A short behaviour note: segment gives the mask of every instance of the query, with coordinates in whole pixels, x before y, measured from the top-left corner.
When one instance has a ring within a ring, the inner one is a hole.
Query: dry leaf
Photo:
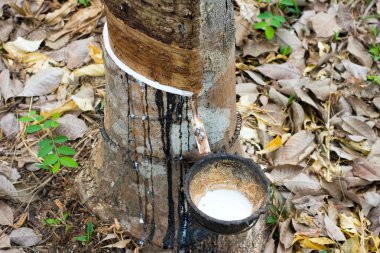
[[[4,202],[0,200],[0,225],[11,226],[13,225],[13,219],[14,221],[13,213],[12,209]]]
[[[18,195],[16,188],[13,186],[12,182],[10,182],[7,178],[2,175],[0,175],[0,197],[6,197],[14,199],[16,199]]]
[[[105,75],[105,71],[104,66],[103,64],[90,64],[90,65],[83,67],[79,69],[75,69],[72,73],[72,75],[76,78],[83,76],[101,77]]]
[[[90,43],[94,43],[94,37],[90,37],[85,39],[79,40],[77,40],[69,44],[66,49],[67,66],[69,69],[73,69],[81,67],[85,63],[89,62],[89,54],[90,50],[89,49]]]
[[[240,47],[241,46],[242,46],[244,41],[247,37],[249,33],[249,29],[250,25],[248,21],[241,16],[236,16],[235,19],[235,25],[236,29],[235,36],[236,46]]]
[[[363,81],[367,80],[367,76],[369,69],[366,67],[361,66],[357,64],[355,64],[348,60],[342,60],[342,62],[347,71],[353,76],[358,79]]]
[[[0,175],[2,175],[4,176],[12,182],[13,182],[17,181],[20,177],[20,175],[17,169],[11,167],[4,161],[2,162],[0,162]]]
[[[12,242],[18,245],[27,247],[36,245],[37,244],[42,240],[42,236],[36,234],[33,229],[23,227],[12,231],[10,235],[11,242]]]
[[[0,253],[3,252],[5,252],[1,250],[1,249],[6,248],[10,248],[11,246],[10,237],[7,235],[0,229],[0,247]]]
[[[351,96],[346,98],[358,116],[367,116],[371,118],[375,118],[379,117],[379,113],[375,111],[376,110],[361,99],[355,96]]]
[[[0,121],[0,127],[6,136],[6,137],[10,139],[17,135],[17,134],[20,130],[20,127],[17,119],[14,113],[8,113],[2,117]]]
[[[45,17],[44,21],[48,23],[50,25],[54,25],[62,21],[64,17],[66,17],[70,12],[74,10],[78,2],[78,0],[70,0],[66,2],[60,8],[52,12],[49,12]]]
[[[23,97],[28,96],[37,96],[46,95],[50,93],[56,89],[59,85],[63,74],[63,69],[59,68],[50,68],[41,71],[34,75],[26,81],[24,90],[18,95]]]
[[[380,168],[380,137],[373,145],[370,153],[367,158],[369,162],[370,162],[376,166]]]
[[[351,134],[355,135],[359,135],[367,138],[367,140],[371,141],[371,142],[377,139],[377,136],[373,129],[365,123],[361,121],[354,117],[350,117],[346,116],[348,117],[342,117],[343,123],[341,126],[343,129]]]
[[[348,40],[348,44],[347,49],[362,65],[364,65],[369,68],[372,66],[373,62],[372,58],[368,52],[368,50],[358,41],[353,37],[351,35]]]
[[[283,147],[278,150],[275,157],[274,161],[275,165],[287,164],[291,164],[296,165],[300,162],[315,149],[316,145],[314,142],[315,135],[305,130],[304,130],[297,133],[290,138]]]
[[[32,52],[36,51],[39,47],[43,40],[32,41],[21,38],[23,37],[19,37],[14,41],[8,42],[4,44],[3,43],[3,48],[13,57],[18,57],[28,52]]]
[[[324,223],[326,231],[329,237],[337,241],[345,241],[346,239],[344,235],[337,225],[334,222],[328,215],[325,215],[324,218]]]
[[[8,19],[3,21],[4,20],[0,20],[0,41],[4,42],[8,41],[10,33],[11,33],[14,27],[13,19],[11,18]],[[1,6],[1,3],[0,5]],[[1,10],[1,7],[0,8]]]
[[[24,212],[17,221],[14,225],[14,228],[17,229],[21,227],[25,222],[28,217],[28,213],[26,212]]]
[[[294,177],[299,174],[303,169],[303,167],[296,165],[279,165],[281,166],[276,166],[272,168],[272,170],[270,174],[270,178],[274,184],[279,185],[283,184],[284,180],[286,179],[290,179]]]
[[[318,178],[313,175],[308,175],[303,172],[290,179],[285,179],[283,184],[291,191],[295,193],[300,193],[304,194],[308,192],[315,192],[320,190],[321,188],[321,183],[320,185]]]
[[[345,253],[359,253],[360,251],[360,243],[359,238],[357,234],[355,234],[355,235],[346,241],[341,247],[342,251]]]
[[[377,207],[380,206],[380,194],[377,193],[372,191],[370,191],[361,195],[362,199],[361,205],[363,209],[362,210],[363,213],[366,217],[373,207]]]
[[[92,88],[93,87],[83,86],[82,86],[79,92],[72,96],[71,97],[72,99],[76,104],[82,111],[93,111],[94,109],[93,105],[95,100],[94,96],[94,92]]]
[[[83,137],[83,135],[87,132],[88,128],[84,121],[71,114],[67,114],[57,120],[58,124],[59,122],[59,127],[55,130],[56,134],[63,135],[67,136],[70,140],[75,140],[75,139]]]
[[[257,70],[261,72],[264,75],[271,78],[276,80],[291,79],[296,79],[301,78],[302,74],[299,70],[292,67],[289,64],[285,63],[283,64],[267,64],[257,67]]]
[[[312,26],[317,35],[317,37],[327,38],[333,36],[335,32],[339,32],[340,28],[337,24],[336,18],[332,15],[327,13],[321,12],[311,18]]]
[[[10,79],[10,73],[8,69],[4,69],[0,74],[0,93],[2,97],[6,100],[10,98],[16,97],[23,89],[23,86],[21,82],[17,79]]]
[[[122,240],[112,244],[108,245],[107,245],[101,248],[113,248],[124,249],[129,243],[130,245],[131,239],[126,239],[128,240]]]
[[[278,39],[279,44],[287,45],[291,47],[293,52],[294,51],[295,51],[302,48],[302,44],[300,40],[293,31],[291,31],[281,28],[280,28],[276,30],[277,41]]]
[[[280,240],[283,245],[284,245],[285,249],[289,249],[293,244],[294,233],[291,230],[290,226],[291,218],[289,218],[280,224]]]
[[[356,227],[355,224],[356,222],[360,227],[360,223],[359,221],[354,219],[354,218],[350,216],[346,216],[346,215],[342,213],[343,214],[339,214],[339,223],[340,227],[346,231],[351,233],[353,234],[357,234],[358,232]]]
[[[355,158],[354,161],[353,165],[353,169],[352,171],[354,175],[364,179],[371,182],[378,181],[380,181],[380,169],[373,164],[367,160],[363,158]]]
[[[93,44],[89,44],[91,45],[88,45],[89,50],[89,54],[92,59],[93,59],[95,63],[99,64],[103,64],[103,54],[101,49],[97,46]]]
[[[296,199],[293,199],[292,202],[294,205],[296,209],[301,211],[305,210],[310,214],[316,215],[320,210],[324,203],[324,199],[327,198],[327,195],[313,196],[307,195]]]
[[[263,150],[256,152],[256,153],[261,155],[265,154],[270,153],[277,150],[278,149],[284,145],[282,144],[286,141],[283,141],[281,136],[278,135],[269,143],[265,146]]]
[[[263,54],[270,52],[275,52],[277,51],[279,46],[271,42],[266,41],[268,40],[264,40],[258,41],[248,40],[246,44],[243,47],[243,55],[244,57],[247,56],[257,57]]]

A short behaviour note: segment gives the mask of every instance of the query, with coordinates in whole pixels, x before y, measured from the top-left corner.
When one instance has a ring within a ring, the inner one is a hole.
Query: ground
[[[243,125],[240,136],[246,155],[261,164],[272,184],[272,203],[267,223],[273,230],[265,252],[333,252],[350,253],[379,252],[380,212],[380,114],[380,35],[380,1],[352,1],[262,0],[235,0],[237,107],[243,118]],[[63,1],[19,0],[0,0],[0,227],[0,252],[121,252],[138,251],[137,245],[115,220],[114,224],[105,224],[88,211],[79,201],[74,188],[75,175],[85,166],[99,138],[99,121],[104,95],[104,69],[101,48],[101,32],[105,19],[100,1],[76,0]],[[43,168],[36,166],[42,162]]]

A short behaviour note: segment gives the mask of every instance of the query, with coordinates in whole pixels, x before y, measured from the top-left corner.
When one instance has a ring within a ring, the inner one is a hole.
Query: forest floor
[[[273,182],[272,203],[267,223],[274,227],[265,252],[316,252],[353,253],[380,252],[380,113],[380,1],[349,0],[345,1],[310,0],[235,0],[237,106],[244,120],[240,136],[247,156],[263,165],[267,176]],[[115,219],[114,224],[105,224],[81,204],[74,189],[75,175],[85,166],[99,137],[97,108],[101,108],[105,94],[104,70],[101,47],[101,34],[105,19],[100,1],[78,0],[59,1],[27,0],[0,0],[0,253],[45,252],[140,252],[137,244]]]

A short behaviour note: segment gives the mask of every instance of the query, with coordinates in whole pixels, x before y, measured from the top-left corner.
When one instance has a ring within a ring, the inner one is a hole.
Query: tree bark
[[[262,252],[267,236],[264,217],[251,229],[240,234],[227,236],[214,233],[199,225],[188,213],[183,190],[183,182],[186,171],[190,168],[197,154],[195,139],[191,127],[191,115],[189,98],[157,90],[124,73],[105,52],[106,78],[106,100],[103,137],[98,143],[88,167],[77,176],[77,188],[82,201],[102,219],[111,222],[116,217],[125,229],[129,230],[147,252],[159,252],[164,249],[176,252]],[[143,0],[139,1],[105,0],[110,40],[113,51],[123,62],[142,75],[166,85],[194,92],[198,95],[199,113],[204,122],[211,148],[215,152],[240,152],[240,143],[231,147],[230,142],[236,128],[235,94],[233,5],[231,1],[197,0]]]

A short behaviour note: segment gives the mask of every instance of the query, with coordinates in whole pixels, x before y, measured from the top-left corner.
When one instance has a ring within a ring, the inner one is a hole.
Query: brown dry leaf
[[[353,167],[352,171],[354,175],[364,179],[371,182],[378,181],[380,181],[380,172],[379,168],[367,160],[363,158],[356,158],[353,163]]]
[[[282,64],[267,64],[257,67],[257,70],[261,72],[262,74],[275,80],[293,79],[297,79],[301,77],[302,73],[297,69],[293,67],[286,63]]]
[[[82,111],[93,111],[94,109],[93,105],[95,100],[93,88],[91,87],[86,86],[82,86],[79,92],[72,96],[71,97],[71,98]]]
[[[265,248],[263,253],[276,253],[275,248],[275,240],[273,238],[269,238],[269,239],[266,243]]]
[[[295,51],[302,48],[302,43],[300,40],[293,31],[291,31],[281,28],[280,28],[276,30],[276,33],[278,44],[281,44],[290,46],[292,49],[292,51]]]
[[[366,217],[372,208],[380,206],[380,194],[377,193],[373,191],[369,191],[361,195],[362,199],[361,203],[363,215],[364,214]]]
[[[329,98],[331,94],[335,93],[337,90],[337,85],[336,85],[333,83],[331,83],[331,79],[329,78],[325,78],[325,79],[314,81],[309,82],[304,86],[308,89],[318,98],[323,101],[325,101]]]
[[[64,114],[66,112],[74,110],[78,108],[77,104],[72,100],[69,100],[64,104],[58,107],[51,110],[45,111],[41,111],[40,115],[44,116],[44,120],[48,119],[48,118],[52,117],[53,114],[57,113],[60,115]]]
[[[87,132],[88,128],[85,122],[82,120],[71,114],[67,114],[57,120],[59,124],[59,126],[55,131],[56,134],[68,136],[69,140],[75,140],[75,139],[83,137],[83,135]]]
[[[0,229],[0,253],[2,252],[1,249],[8,248],[12,247],[11,246],[10,237],[7,235]]]
[[[13,19],[11,18],[8,19],[3,21],[1,19],[0,22],[0,41],[4,42],[8,41],[10,33],[11,33],[14,27]],[[1,3],[0,5],[1,7]]]
[[[294,130],[294,133],[297,133],[302,130],[305,118],[305,113],[302,107],[299,103],[295,102],[293,102],[290,108],[291,115],[291,119]]]
[[[45,17],[44,21],[50,25],[54,25],[57,24],[63,20],[70,12],[74,10],[78,3],[78,0],[70,0],[66,2],[60,7],[60,8],[52,12],[49,12]]]
[[[122,240],[112,244],[107,245],[101,248],[113,248],[124,249],[129,243],[130,245],[131,239],[125,239],[127,240]]]
[[[308,175],[302,172],[290,179],[285,179],[283,184],[291,191],[297,194],[298,193],[304,194],[308,192],[315,192],[320,190],[321,189],[321,185],[319,181],[316,176],[312,175]]]
[[[339,32],[340,28],[337,23],[335,16],[327,13],[321,12],[311,18],[312,26],[317,35],[317,37],[327,38],[333,36],[335,32]]]
[[[242,16],[238,16],[236,17],[235,18],[235,25],[236,29],[235,36],[236,46],[240,47],[241,46],[243,45],[244,41],[247,37],[249,33],[249,29],[250,25],[248,21],[243,17]]]
[[[18,121],[14,113],[7,113],[7,114],[3,116],[0,120],[0,130],[1,128],[5,135],[8,139],[15,137],[20,130],[19,122]]]
[[[37,96],[46,95],[50,93],[56,89],[59,85],[64,71],[60,68],[49,68],[40,71],[36,74],[34,75],[26,81],[24,90],[18,95],[23,97],[28,96]]]
[[[276,52],[278,49],[280,47],[272,42],[265,40],[258,41],[248,40],[246,44],[243,47],[243,55],[244,57],[247,56],[257,57],[263,54],[270,52]]]
[[[83,76],[100,77],[101,77],[105,75],[105,69],[103,64],[91,64],[84,67],[77,69],[75,69],[72,73],[72,75],[76,78]]]
[[[257,89],[257,85],[253,83],[240,83],[236,85],[236,94],[240,96],[239,102],[242,106],[246,106],[248,107],[255,103],[259,95],[259,93]]]
[[[4,250],[0,250],[0,253],[25,253],[25,251],[23,249],[19,248],[18,249],[14,248],[12,249]]]
[[[371,118],[375,118],[379,117],[379,113],[375,111],[376,110],[361,99],[355,96],[351,96],[346,98],[358,116],[367,116]]]
[[[23,85],[22,84],[19,80],[14,78],[15,79],[11,80],[10,75],[10,73],[8,69],[4,69],[0,74],[0,93],[3,98],[7,101],[10,98],[16,97],[23,89]]]
[[[258,14],[259,16],[260,10],[258,4],[256,1],[248,0],[237,0],[236,3],[238,4],[240,11],[240,16],[244,17],[246,20],[252,23],[252,22],[256,21]]]
[[[342,62],[345,68],[351,75],[360,80],[364,80],[363,81],[367,80],[367,76],[369,69],[366,67],[356,64],[355,64],[348,60],[342,60]]]
[[[333,220],[327,215],[325,215],[324,218],[324,223],[326,231],[329,237],[337,241],[345,241],[346,239],[343,233],[342,232]]]
[[[352,54],[361,64],[367,66],[365,67],[371,68],[373,62],[372,58],[368,52],[368,50],[357,40],[354,37],[350,36],[348,40],[348,44],[347,48],[348,52]]]
[[[66,49],[67,66],[69,69],[73,69],[78,68],[82,66],[86,63],[89,62],[89,54],[90,52],[89,47],[94,41],[94,37],[90,37],[88,38],[74,41],[69,44]]]
[[[42,236],[36,234],[33,229],[24,227],[17,229],[12,231],[10,235],[11,242],[12,242],[18,245],[26,247],[33,246],[37,244],[42,240]]]
[[[292,202],[297,210],[303,211],[305,210],[310,214],[316,215],[319,211],[321,207],[322,207],[324,203],[324,199],[327,198],[327,195],[313,196],[308,195],[295,199],[293,199]]]
[[[289,249],[293,244],[294,233],[291,230],[290,224],[291,222],[291,218],[289,218],[280,224],[280,240],[283,245],[284,245],[285,249]]]
[[[14,228],[17,229],[21,227],[25,222],[28,217],[28,213],[26,212],[24,213],[23,213],[14,225]]]
[[[20,175],[17,169],[13,168],[10,166],[4,161],[0,162],[0,175],[2,175],[4,176],[12,182],[13,182],[17,181],[20,177]]]
[[[270,174],[270,177],[271,181],[277,185],[282,185],[285,179],[290,179],[294,177],[300,173],[303,169],[303,167],[296,165],[279,165],[281,166],[276,166],[272,168],[272,170]]]
[[[0,200],[0,225],[11,226],[13,225],[13,222],[14,218],[12,209],[4,202]]]
[[[315,149],[316,145],[314,142],[315,135],[305,130],[304,130],[297,133],[290,138],[283,147],[278,150],[275,157],[274,161],[275,165],[287,164],[291,164],[296,165],[300,162],[307,156]]]
[[[305,249],[322,250],[327,249],[328,246],[326,245],[335,244],[335,242],[330,239],[326,237],[310,238],[299,235],[296,234],[294,241],[297,242],[299,241],[300,246]]]
[[[373,145],[370,153],[367,158],[369,162],[373,163],[376,166],[380,168],[380,137]]]
[[[359,135],[367,138],[367,140],[371,141],[371,142],[376,140],[377,136],[373,129],[370,126],[356,118],[354,117],[349,116],[345,117],[342,117],[343,123],[342,122],[341,126],[343,129],[351,134],[355,135]]]

